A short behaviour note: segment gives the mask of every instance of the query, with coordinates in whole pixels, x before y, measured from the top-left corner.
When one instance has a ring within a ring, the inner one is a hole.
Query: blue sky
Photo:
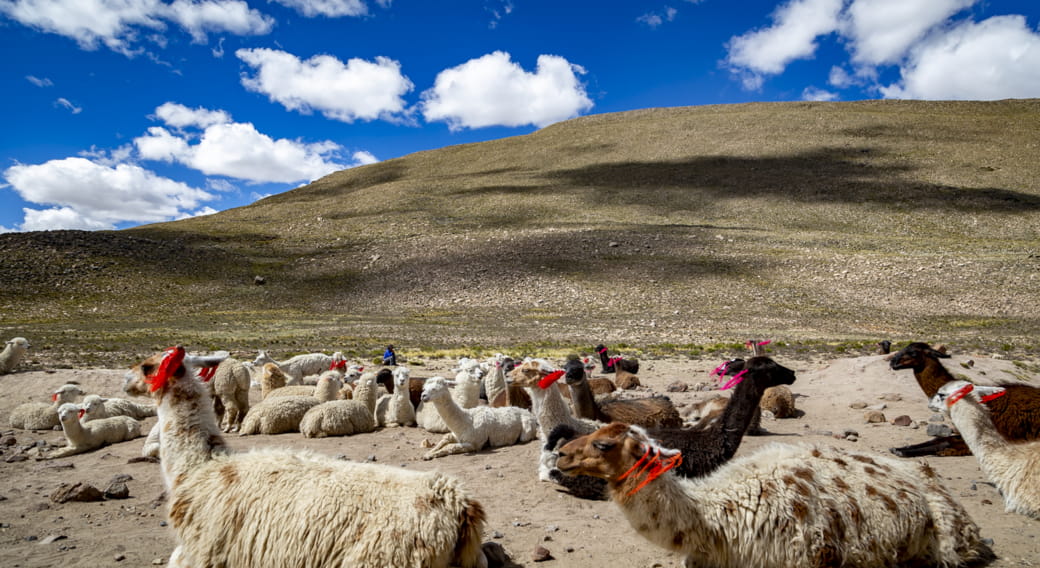
[[[297,187],[334,171],[430,149],[529,133],[552,123],[584,115],[647,108],[763,101],[896,99],[992,99],[1040,97],[1040,5],[1034,0],[759,0],[581,1],[486,0],[441,2],[401,0],[0,0],[0,70],[3,86],[0,125],[0,232],[60,229],[116,229],[216,212]]]

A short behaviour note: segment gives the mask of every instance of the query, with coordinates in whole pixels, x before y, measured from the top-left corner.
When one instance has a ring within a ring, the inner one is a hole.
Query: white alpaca
[[[231,432],[239,429],[242,422],[250,407],[249,394],[251,384],[250,373],[246,366],[242,362],[232,358],[228,358],[221,362],[217,367],[211,380],[213,394],[220,404],[216,405],[218,419],[224,432]]]
[[[456,479],[437,472],[418,472],[400,468],[349,462],[304,451],[268,449],[230,455],[218,428],[207,392],[190,378],[192,361],[179,348],[154,356],[134,368],[138,379],[127,385],[128,391],[142,394],[150,390],[158,403],[162,429],[161,467],[169,504],[169,520],[179,544],[170,556],[169,566],[306,566],[314,568],[357,566],[447,568],[486,568],[487,562],[480,548],[485,515],[479,503],[470,498]],[[148,369],[165,369],[147,380]]]
[[[156,416],[157,412],[155,405],[137,403],[128,399],[103,397],[94,394],[85,396],[81,404],[86,412],[85,418],[89,420],[119,416],[127,416],[136,420],[141,420],[145,418]]]
[[[159,458],[160,443],[160,424],[156,423],[149,432],[142,447],[141,455],[145,457]]]
[[[545,447],[550,432],[558,426],[565,425],[570,427],[579,435],[590,434],[605,425],[596,421],[574,417],[555,382],[563,375],[563,371],[556,371],[554,366],[544,359],[536,359],[523,362],[513,370],[511,374],[513,384],[525,388],[530,394],[538,425],[538,436],[541,443],[541,451],[538,472],[539,481],[551,481],[550,472],[554,469],[557,456],[554,449]]]
[[[299,431],[300,424],[305,414],[312,408],[321,402],[313,396],[293,396],[279,397],[271,396],[250,408],[239,430],[239,436],[259,434],[270,435]]]
[[[500,353],[488,361],[488,373],[484,380],[484,388],[487,401],[490,403],[494,402],[507,388],[507,384],[503,364],[505,356]]]
[[[15,368],[23,359],[26,352],[31,346],[27,339],[20,337],[16,337],[7,341],[4,349],[0,354],[0,375],[11,373]]]
[[[480,402],[479,393],[480,383],[479,376],[474,373],[475,367],[467,364],[466,368],[458,371],[454,381],[446,384],[453,386],[452,397],[457,405],[465,410],[477,407]],[[436,408],[421,401],[416,410],[416,421],[419,427],[431,433],[444,433],[451,432],[450,428]],[[462,359],[464,363],[472,360]]]
[[[557,467],[566,473],[606,478],[611,496],[637,531],[650,542],[685,556],[684,566],[784,568],[803,566],[891,567],[909,565],[960,566],[990,555],[973,521],[926,464],[899,460],[885,456],[814,445],[801,446],[774,444],[726,464],[705,478],[681,478],[668,470],[682,463],[680,451],[662,448],[639,427],[618,422],[570,442],[560,449]]]
[[[531,441],[537,436],[538,425],[533,415],[528,411],[515,407],[494,408],[486,406],[480,406],[469,409],[463,409],[453,400],[443,377],[434,377],[427,380],[423,388],[422,399],[424,403],[432,404],[439,412],[451,431],[442,438],[423,458],[427,460],[454,454],[478,451],[486,446],[498,447]]]
[[[262,365],[266,363],[276,363],[286,375],[289,380],[286,384],[291,385],[303,384],[304,377],[311,375],[317,375],[331,368],[333,364],[343,360],[343,353],[337,352],[332,356],[321,353],[313,353],[297,355],[287,360],[280,362],[273,359],[264,350],[260,350],[255,360],[253,361],[254,365]]]
[[[80,418],[85,411],[80,405],[73,403],[65,403],[58,409],[58,416],[68,442],[68,446],[50,453],[46,459],[53,459],[87,452],[108,445],[133,439],[141,436],[141,426],[139,422],[127,416],[117,416],[81,422]]]
[[[411,402],[409,389],[410,371],[407,367],[399,366],[393,370],[394,384],[394,393],[388,397],[384,412],[379,412],[382,410],[377,403],[377,420],[381,426],[389,427],[410,426],[416,426],[416,419],[415,410]]]
[[[23,404],[16,407],[11,413],[9,419],[11,427],[29,430],[48,430],[60,425],[58,414],[59,407],[63,404],[75,401],[76,398],[84,394],[78,385],[70,383],[64,385],[53,392],[51,396],[52,404],[48,404],[33,402]]]
[[[1005,388],[974,385],[965,381],[951,381],[941,386],[928,405],[933,411],[946,411],[976,458],[986,477],[997,486],[1004,499],[1007,511],[1013,512],[1040,519],[1040,441],[1010,443],[995,429],[987,408],[980,401],[1003,395]]]
[[[365,404],[357,400],[333,400],[316,405],[308,410],[301,420],[299,429],[304,436],[310,438],[320,438],[332,436],[346,436],[374,431],[377,425],[374,417]]]

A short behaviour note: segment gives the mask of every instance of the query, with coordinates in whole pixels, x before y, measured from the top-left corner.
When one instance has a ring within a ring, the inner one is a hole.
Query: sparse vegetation
[[[587,350],[597,340],[634,355],[742,353],[746,337],[767,337],[786,342],[773,348],[844,355],[870,352],[877,339],[934,341],[1014,355],[1033,351],[1040,320],[1040,300],[1034,276],[1040,265],[1040,178],[1035,152],[1040,100],[984,102],[868,101],[844,103],[777,103],[661,109],[585,117],[551,126],[531,135],[429,151],[333,174],[304,187],[214,215],[114,232],[61,231],[0,234],[0,330],[33,338],[33,358],[49,364],[124,364],[170,343],[248,351],[262,345],[286,354],[334,348],[366,357],[390,341],[407,350],[520,351],[533,354]]]

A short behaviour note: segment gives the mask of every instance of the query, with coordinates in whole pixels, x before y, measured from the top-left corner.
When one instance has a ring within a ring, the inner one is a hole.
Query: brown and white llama
[[[468,495],[456,479],[437,472],[418,472],[392,467],[344,461],[305,451],[270,449],[231,454],[219,430],[208,391],[195,377],[196,367],[214,365],[219,361],[186,356],[183,348],[175,347],[144,360],[128,373],[124,389],[131,394],[150,394],[156,400],[161,431],[161,469],[168,496],[170,524],[177,534],[178,545],[169,559],[169,566],[300,566],[323,567],[356,566],[487,567],[480,540],[485,516],[482,506]]]
[[[566,444],[559,451],[558,468],[565,473],[596,476],[607,480],[611,495],[637,532],[655,544],[684,556],[684,567],[784,568],[791,567],[889,567],[915,565],[960,566],[990,555],[973,521],[927,465],[897,460],[889,457],[822,446],[770,445],[748,456],[731,461],[705,478],[684,479],[669,471],[681,462],[681,452],[662,447],[640,427],[615,423]]]

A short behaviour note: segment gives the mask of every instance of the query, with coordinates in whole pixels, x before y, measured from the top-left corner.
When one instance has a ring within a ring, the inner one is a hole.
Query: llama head
[[[984,403],[1003,395],[1007,391],[1002,387],[977,385],[961,380],[954,380],[943,384],[929,402],[929,409],[938,412],[948,412],[951,407],[967,395],[972,396],[976,402]]]
[[[287,383],[287,378],[281,369],[276,363],[270,362],[268,363],[264,363],[261,368],[261,380],[276,388],[283,386]]]
[[[747,372],[747,377],[755,382],[763,390],[767,388],[782,385],[790,385],[794,383],[796,379],[796,375],[794,371],[777,363],[771,358],[763,356],[753,357],[744,362],[744,368]]]
[[[52,393],[52,401],[57,402],[62,404],[72,402],[76,399],[75,398],[84,394],[78,384],[68,383],[63,385]]]
[[[410,378],[410,370],[406,367],[399,367],[394,368],[393,375],[394,384],[396,388],[407,388]]]
[[[124,391],[132,395],[150,395],[160,400],[165,392],[179,384],[188,384],[193,386],[191,382],[181,380],[188,376],[193,382],[197,369],[215,367],[229,355],[225,352],[210,356],[188,355],[182,346],[176,346],[151,356],[133,367],[124,376]]]
[[[258,366],[268,363],[275,362],[273,358],[271,358],[265,350],[258,350],[258,356],[254,359],[253,363]]]
[[[62,424],[68,424],[79,419],[82,408],[81,405],[74,403],[63,403],[58,410],[58,418]]]
[[[87,415],[93,418],[99,417],[103,412],[104,408],[104,400],[101,396],[92,394],[85,397],[81,403],[81,406],[85,413]]]
[[[509,373],[510,380],[514,385],[524,387],[536,388],[541,380],[547,375],[555,370],[553,366],[547,361],[543,359],[529,359],[518,365]]]
[[[11,339],[6,342],[6,348],[10,348],[16,350],[28,350],[31,346],[27,339],[20,337],[16,337]]]
[[[646,430],[638,426],[615,422],[601,428],[597,431],[569,442],[558,450],[557,468],[562,472],[569,475],[583,475],[602,478],[611,481],[619,481],[629,477],[637,477],[651,473],[652,469],[664,467],[653,478],[681,462],[681,451],[664,448],[647,434]],[[672,461],[672,466],[666,467],[661,466],[661,461]],[[644,471],[640,469],[643,465],[647,466]]]
[[[448,382],[443,376],[436,376],[425,380],[420,399],[422,402],[427,403],[445,397],[449,397]]]
[[[891,356],[890,365],[892,370],[912,369],[916,372],[922,371],[929,362],[941,358],[948,358],[951,356],[940,350],[934,349],[927,344],[922,342],[916,342],[910,344]]]

